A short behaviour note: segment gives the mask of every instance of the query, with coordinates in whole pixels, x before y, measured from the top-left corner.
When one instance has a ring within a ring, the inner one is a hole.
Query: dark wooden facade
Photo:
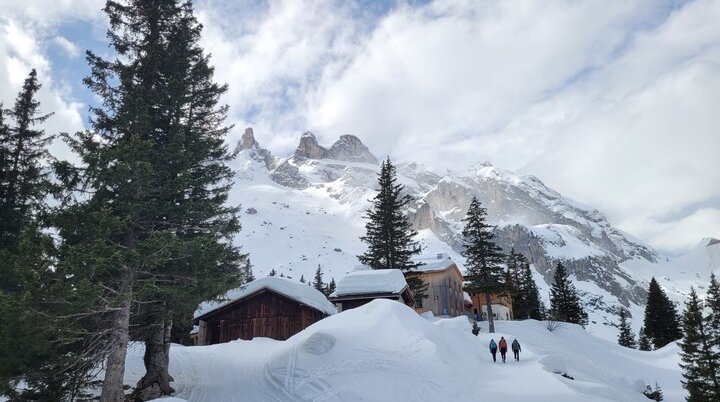
[[[255,293],[196,318],[194,323],[199,326],[197,345],[207,345],[227,342],[238,339],[249,340],[255,337],[266,337],[278,340],[285,340],[328,315],[321,311],[278,293],[270,289],[264,288]]]

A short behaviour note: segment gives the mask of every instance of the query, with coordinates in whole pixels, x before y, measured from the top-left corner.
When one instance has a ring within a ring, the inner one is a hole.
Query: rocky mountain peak
[[[236,147],[236,151],[240,151],[257,147],[259,147],[259,143],[255,140],[253,129],[249,127],[245,129],[245,130],[241,138]]]
[[[300,139],[300,142],[294,154],[295,157],[300,157],[310,159],[322,159],[326,158],[327,153],[327,149],[326,149],[319,145],[315,136],[312,132],[308,131],[303,133]]]
[[[341,136],[331,147],[328,152],[330,158],[338,160],[379,164],[377,158],[369,151],[368,147],[363,144],[359,138],[353,135],[346,134]]]

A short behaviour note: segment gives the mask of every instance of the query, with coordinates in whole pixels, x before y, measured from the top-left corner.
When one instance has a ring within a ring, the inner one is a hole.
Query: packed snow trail
[[[450,319],[423,318],[399,302],[376,300],[364,306],[324,319],[284,342],[263,338],[202,347],[171,347],[171,372],[178,397],[192,402],[241,401],[449,401],[568,402],[572,401],[595,402],[646,402],[647,398],[640,393],[646,383],[659,383],[668,400],[683,400],[684,393],[680,386],[680,374],[677,364],[677,348],[674,344],[660,351],[644,352],[627,349],[589,334],[577,326],[567,324],[549,333],[544,323],[535,321],[496,322],[497,334],[480,333],[477,337],[470,333],[471,325],[465,317]],[[510,352],[507,363],[493,363],[487,346],[491,338],[498,340],[504,335],[509,344],[517,337],[522,346],[519,362],[514,361]],[[133,385],[142,374],[142,348],[134,345],[129,352],[127,384]],[[564,371],[575,380],[560,376]]]

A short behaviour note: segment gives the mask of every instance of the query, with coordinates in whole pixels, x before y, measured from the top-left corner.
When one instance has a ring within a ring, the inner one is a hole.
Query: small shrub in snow
[[[245,212],[246,214],[253,215],[257,214],[257,210],[256,209],[251,207],[252,208],[247,208]]]
[[[642,392],[647,398],[658,402],[663,401],[664,398],[662,390],[656,382],[654,388],[649,385],[646,386],[646,390]]]
[[[479,336],[478,335],[480,331],[480,327],[478,326],[476,321],[473,321],[472,332],[475,336]]]

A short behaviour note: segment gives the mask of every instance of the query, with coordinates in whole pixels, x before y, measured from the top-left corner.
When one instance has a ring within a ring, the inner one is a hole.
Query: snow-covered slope
[[[549,332],[541,321],[499,322],[496,334],[472,335],[467,318],[439,320],[423,318],[401,303],[385,300],[375,300],[367,305],[326,318],[284,342],[264,338],[203,347],[172,346],[170,367],[178,397],[194,402],[223,401],[455,401],[555,402],[572,401],[603,402],[642,402],[648,400],[640,393],[647,384],[659,383],[668,401],[682,400],[676,344],[654,352],[630,350],[591,335],[576,326],[568,325]],[[521,361],[492,362],[487,346],[491,338],[498,340],[503,335],[509,342],[516,337],[522,345]],[[134,384],[143,373],[141,345],[136,345],[129,351],[126,384]],[[563,377],[559,373],[565,373],[574,379]]]
[[[507,252],[512,247],[530,257],[541,287],[547,290],[555,263],[561,259],[572,274],[591,312],[591,330],[614,339],[617,308],[621,305],[629,307],[637,331],[648,280],[655,275],[677,301],[681,301],[691,285],[701,288],[711,271],[720,269],[720,245],[708,239],[687,255],[676,259],[668,259],[648,245],[612,226],[598,210],[568,199],[545,185],[536,177],[516,174],[485,164],[470,167],[464,171],[433,172],[414,162],[398,162],[398,179],[416,200],[409,212],[427,254],[448,253],[462,266],[460,233],[467,206],[473,196],[477,196],[488,210],[489,221],[495,225],[499,243]],[[364,251],[364,244],[358,240],[364,231],[364,214],[374,193],[379,166],[370,151],[355,136],[343,135],[333,146],[321,147],[311,133],[304,133],[294,155],[283,159],[262,148],[249,128],[238,145],[238,155],[234,162],[237,175],[231,201],[242,205],[243,230],[236,240],[251,257],[256,275],[264,275],[273,269],[297,280],[302,276],[309,280],[319,263],[328,277],[340,278],[358,264],[356,256]]]

